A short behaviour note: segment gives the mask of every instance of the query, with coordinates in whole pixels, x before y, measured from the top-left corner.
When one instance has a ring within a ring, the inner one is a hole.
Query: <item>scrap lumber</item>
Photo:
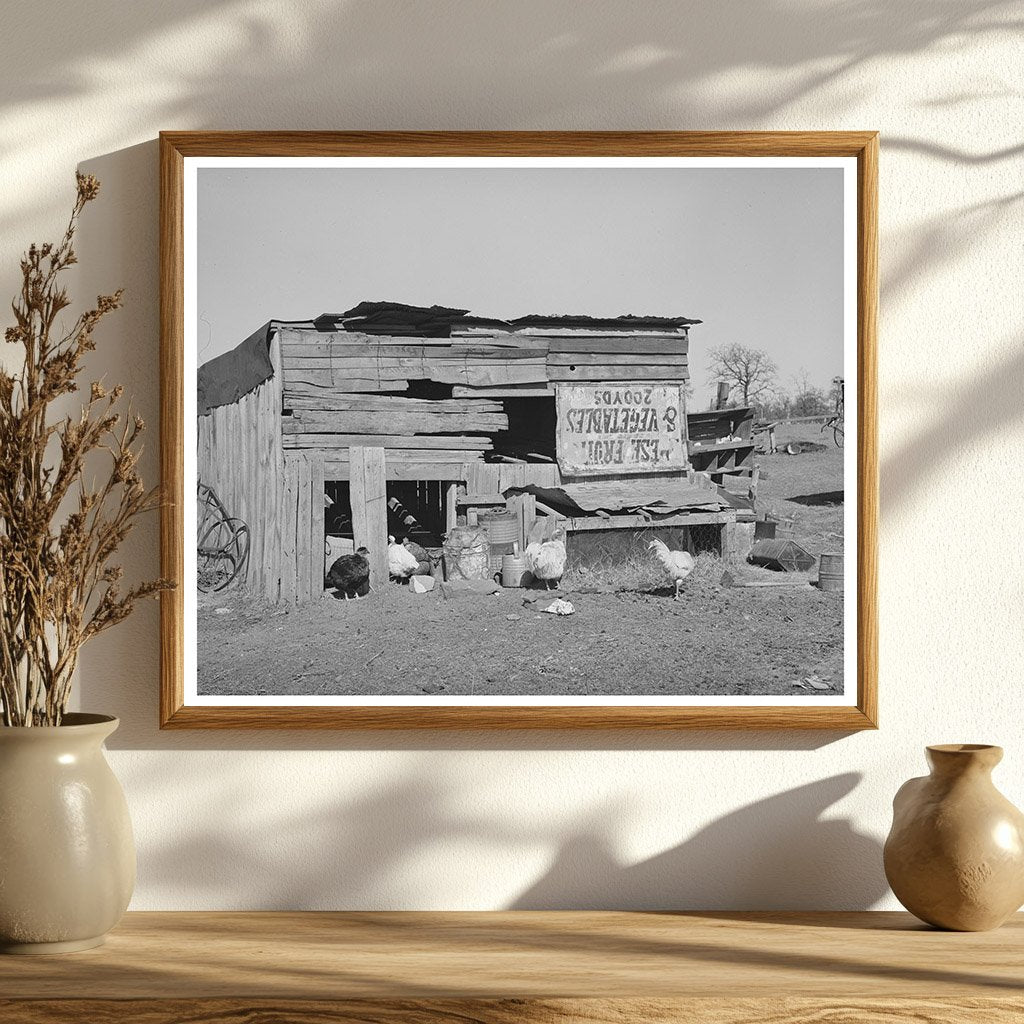
[[[462,481],[465,475],[463,463],[429,462],[429,453],[424,453],[425,461],[404,461],[389,457],[393,454],[389,451],[385,467],[385,480],[422,481]],[[345,481],[350,480],[353,465],[348,461],[334,460],[332,451],[325,462],[325,479],[333,481]]]
[[[483,452],[462,449],[388,448],[383,449],[389,462],[454,463],[458,464],[483,460]],[[349,448],[323,448],[325,457],[334,462],[342,462],[352,460],[348,453],[352,449],[366,447],[378,447],[356,445]]]
[[[581,352],[615,354],[676,355],[687,356],[688,346],[686,337],[682,335],[669,337],[661,336],[618,335],[602,336],[583,335],[563,338],[550,338],[548,346],[549,356]]]
[[[729,571],[724,571],[720,582],[723,587],[742,589],[777,588],[806,589],[813,589],[810,581],[805,578],[787,578],[776,580],[741,580],[737,578]]]
[[[547,362],[549,366],[560,365],[624,365],[633,366],[656,365],[688,367],[688,356],[684,353],[678,354],[650,353],[634,350],[618,353],[586,350],[586,351],[548,353]]]
[[[335,345],[363,345],[367,346],[392,345],[407,346],[419,348],[434,346],[449,347],[452,341],[447,337],[429,337],[413,334],[406,334],[399,330],[391,334],[372,334],[356,331],[318,331],[314,329],[281,327],[279,331],[282,352],[296,345],[314,345],[329,348]]]
[[[381,447],[387,449],[457,449],[479,452],[493,450],[493,442],[489,437],[468,435],[417,435],[288,433],[284,437],[284,447],[297,448],[345,449],[354,446]]]
[[[324,411],[302,410],[282,418],[282,430],[284,434],[319,433],[342,434],[436,434],[478,432],[485,433],[508,430],[508,416],[503,413],[436,413],[428,411],[386,412]]]
[[[467,349],[459,351],[427,351],[404,356],[394,356],[382,350],[375,353],[371,352],[358,357],[343,350],[336,350],[328,354],[309,356],[285,355],[284,364],[286,376],[289,370],[319,369],[354,377],[390,376],[426,377],[436,368],[512,363],[516,365],[534,363],[541,365],[546,361],[545,352],[493,350],[489,352]]]
[[[379,372],[366,366],[347,374],[343,363],[337,363],[331,368],[290,367],[287,363],[284,369],[285,391],[291,391],[297,385],[328,387],[340,391],[407,391],[409,379],[431,380],[440,383],[478,387],[488,387],[521,383],[546,383],[548,379],[546,362],[531,360],[509,360],[501,362],[496,361],[429,363],[404,370],[383,367]]]
[[[441,399],[435,400],[416,398],[404,395],[376,394],[350,394],[328,388],[310,388],[302,390],[284,391],[284,408],[300,406],[315,410],[374,412],[392,412],[417,411],[439,413],[504,413],[504,408],[501,402],[486,398],[464,400]]]
[[[433,339],[429,344],[419,341],[409,344],[407,339],[376,338],[366,345],[340,340],[333,343],[325,342],[322,335],[314,335],[312,340],[288,343],[282,348],[285,361],[290,365],[298,365],[298,360],[315,360],[329,363],[340,360],[359,362],[392,361],[398,359],[435,360],[468,359],[544,359],[548,351],[545,345],[509,344],[491,343],[491,339],[483,339],[473,343],[452,339]]]
[[[394,392],[408,390],[408,379],[361,376],[346,376],[342,374],[335,375],[331,370],[303,369],[291,369],[284,367],[284,389],[286,393],[298,387],[311,387],[330,388],[340,392]]]
[[[545,360],[532,360],[507,361],[503,362],[492,360],[473,362],[452,362],[431,366],[428,379],[441,383],[476,387],[505,385],[520,383],[546,383],[548,379],[548,372]]]
[[[474,387],[462,385],[454,386],[452,392],[454,398],[492,397],[497,398],[549,398],[554,396],[554,388],[549,384],[544,385],[538,384],[518,384]]]
[[[597,515],[569,517],[564,524],[569,532],[588,532],[625,529],[642,529],[654,527],[692,526],[705,525],[726,525],[735,521],[734,510],[725,509],[716,512],[700,511],[682,511],[656,516],[630,514],[606,516]]]

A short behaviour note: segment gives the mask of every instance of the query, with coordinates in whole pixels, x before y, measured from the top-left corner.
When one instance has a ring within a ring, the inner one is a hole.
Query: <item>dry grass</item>
[[[620,556],[609,549],[595,559],[578,560],[570,556],[569,565],[561,583],[562,589],[578,592],[595,591],[614,593],[655,593],[674,588],[672,581],[646,546],[654,536],[654,532],[642,543],[630,544]],[[718,585],[721,579],[723,564],[719,554],[703,551],[695,556],[696,565],[683,585],[689,590]],[[685,550],[685,545],[679,545],[676,550]]]

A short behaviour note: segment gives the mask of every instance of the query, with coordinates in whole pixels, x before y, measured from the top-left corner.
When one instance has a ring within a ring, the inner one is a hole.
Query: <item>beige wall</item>
[[[1022,322],[1021,5],[973,0],[851,4],[836,0],[613,3],[493,2],[95,2],[85,5],[18,0],[5,5],[0,76],[0,294],[11,294],[19,250],[57,234],[69,202],[75,164],[102,177],[104,193],[83,224],[79,298],[125,284],[128,306],[105,326],[95,367],[126,383],[155,427],[157,416],[156,132],[163,128],[878,129],[882,132],[880,390],[882,456],[881,731],[847,737],[779,734],[572,735],[161,734],[157,729],[157,615],[152,606],[93,646],[84,660],[82,705],[123,717],[109,755],[131,799],[141,860],[135,907],[461,907],[552,906],[891,907],[878,858],[898,782],[922,769],[925,742],[989,741],[1009,751],[998,781],[1009,796],[1024,805],[1024,660]],[[142,574],[156,571],[155,522],[132,542],[129,562]]]

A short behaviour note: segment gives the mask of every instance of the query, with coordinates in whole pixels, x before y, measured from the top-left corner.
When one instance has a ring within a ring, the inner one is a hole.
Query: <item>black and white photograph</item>
[[[301,160],[224,157],[185,160],[185,690],[188,703],[211,705],[454,705],[851,706],[857,699],[857,339],[856,160],[852,158],[309,158]]]

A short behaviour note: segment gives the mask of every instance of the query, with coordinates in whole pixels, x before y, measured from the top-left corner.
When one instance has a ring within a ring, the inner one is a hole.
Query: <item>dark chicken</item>
[[[343,594],[346,600],[353,595],[358,601],[364,588],[368,590],[370,570],[368,558],[369,550],[365,547],[361,547],[353,554],[341,556],[332,564],[326,578],[326,587],[334,589]]]

